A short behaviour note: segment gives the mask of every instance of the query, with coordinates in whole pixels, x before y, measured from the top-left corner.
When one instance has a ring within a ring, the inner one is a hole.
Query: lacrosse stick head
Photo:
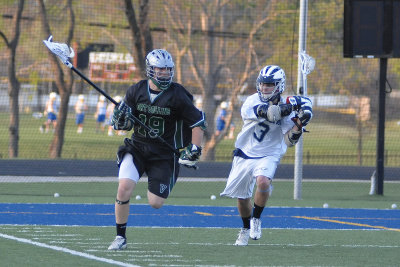
[[[64,43],[57,43],[52,41],[53,36],[51,34],[48,39],[49,40],[43,40],[43,42],[50,51],[54,54],[61,60],[63,64],[67,65],[70,69],[73,65],[70,63],[69,59],[74,57],[75,54],[73,49],[66,44]]]
[[[315,67],[315,59],[307,54],[306,53],[305,51],[304,51],[300,53],[299,58],[300,56],[301,65],[301,69],[303,74],[306,75],[310,74],[314,69]]]

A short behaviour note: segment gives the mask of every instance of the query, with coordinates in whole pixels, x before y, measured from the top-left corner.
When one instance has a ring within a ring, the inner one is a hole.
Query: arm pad
[[[296,145],[299,140],[299,139],[302,134],[302,129],[298,131],[295,131],[292,127],[284,136],[284,140],[286,144],[288,147],[292,147],[292,146]]]

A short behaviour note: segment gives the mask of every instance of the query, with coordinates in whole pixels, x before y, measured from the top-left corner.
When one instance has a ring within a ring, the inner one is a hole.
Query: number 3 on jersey
[[[270,129],[268,124],[267,124],[263,122],[262,122],[258,124],[262,129],[258,132],[260,133],[254,132],[253,134],[254,138],[258,141],[260,142],[262,141],[269,130]]]
[[[162,117],[152,116],[147,120],[147,116],[144,114],[140,114],[139,117],[140,120],[146,125],[150,127],[154,131],[148,135],[152,138],[156,138],[156,137],[153,133],[153,132],[158,136],[162,136],[164,132],[164,126],[165,122],[163,118]],[[147,133],[147,131],[141,126],[139,126],[137,133],[143,136],[146,137]]]

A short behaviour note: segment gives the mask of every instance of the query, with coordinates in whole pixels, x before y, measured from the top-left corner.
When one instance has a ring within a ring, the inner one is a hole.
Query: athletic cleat
[[[261,238],[262,234],[261,225],[261,219],[253,217],[250,222],[250,236],[253,240],[257,240]]]
[[[116,236],[115,240],[114,240],[108,248],[108,250],[122,250],[127,248],[126,238],[125,238],[121,236]]]
[[[239,231],[238,237],[234,245],[239,246],[244,246],[248,245],[248,241],[250,232],[250,229],[245,228],[241,228],[240,233]]]

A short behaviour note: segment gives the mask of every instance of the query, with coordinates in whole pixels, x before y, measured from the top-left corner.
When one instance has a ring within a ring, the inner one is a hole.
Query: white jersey
[[[263,118],[258,118],[256,115],[256,106],[266,103],[261,101],[257,92],[246,99],[241,109],[241,114],[244,124],[241,131],[238,135],[235,145],[235,147],[241,149],[247,156],[256,158],[270,156],[281,158],[286,153],[287,147],[284,141],[284,134],[291,129],[294,125],[293,121],[291,120],[295,115],[294,111],[288,116],[283,117],[279,122],[272,123]]]

